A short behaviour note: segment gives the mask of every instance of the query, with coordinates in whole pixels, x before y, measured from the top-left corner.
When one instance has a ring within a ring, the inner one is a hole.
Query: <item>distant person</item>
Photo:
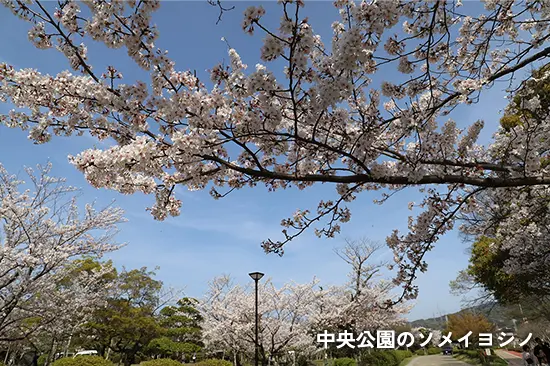
[[[539,361],[539,365],[548,365],[550,358],[550,348],[547,343],[543,343],[541,339],[538,336],[535,340],[536,344],[537,344],[534,349],[534,353],[537,358]]]
[[[528,345],[524,345],[523,348],[522,358],[524,362],[524,366],[530,366],[535,364],[534,358],[530,351],[530,347]]]

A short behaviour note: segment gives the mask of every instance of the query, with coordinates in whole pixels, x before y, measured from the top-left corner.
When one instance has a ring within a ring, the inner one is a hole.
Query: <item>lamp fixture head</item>
[[[249,276],[255,281],[257,281],[261,279],[264,275],[263,273],[259,272],[251,272],[253,273],[249,273]]]

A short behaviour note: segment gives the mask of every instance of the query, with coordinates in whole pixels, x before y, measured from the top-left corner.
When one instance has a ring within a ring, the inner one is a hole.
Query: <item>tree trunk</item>
[[[56,353],[57,349],[57,343],[54,338],[52,345],[50,354],[47,359],[46,365],[48,365],[54,362],[55,360]]]
[[[8,345],[8,350],[7,348],[6,354],[4,360],[4,362],[2,362],[6,365],[7,365],[8,357],[10,353],[11,345],[12,344]]]
[[[109,344],[107,347],[107,351],[106,360],[109,360],[110,355],[111,351],[111,348],[113,344],[113,339],[110,339]]]
[[[127,355],[125,363],[125,366],[130,366],[134,364],[135,362],[136,355],[140,347],[140,345],[141,344],[137,343],[132,347],[132,349],[127,351],[126,355]]]
[[[134,364],[135,358],[135,354],[133,353],[127,353],[124,362],[124,366],[130,366]]]
[[[69,349],[72,339],[73,336],[72,331],[67,342],[64,352],[64,357],[67,357]]]
[[[236,364],[238,366],[242,366],[242,364],[240,356],[238,352],[236,350],[235,354]]]

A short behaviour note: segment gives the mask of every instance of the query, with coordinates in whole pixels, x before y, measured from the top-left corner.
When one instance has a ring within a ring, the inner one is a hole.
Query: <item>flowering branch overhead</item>
[[[52,77],[31,69],[17,70],[6,64],[0,65],[0,98],[22,109],[2,117],[3,124],[30,130],[29,135],[37,144],[51,140],[51,134],[66,135],[90,133],[100,139],[113,138],[117,144],[105,150],[90,149],[70,159],[93,186],[113,189],[125,193],[143,192],[157,196],[150,213],[158,220],[179,214],[182,203],[174,195],[174,186],[181,184],[193,190],[209,187],[215,199],[225,195],[217,191],[224,187],[232,190],[264,184],[270,191],[295,186],[302,190],[318,182],[334,183],[339,199],[320,202],[316,214],[299,210],[292,219],[283,220],[285,238],[280,241],[266,240],[262,245],[267,252],[283,253],[285,243],[318,223],[326,225],[315,230],[319,236],[333,237],[352,216],[346,205],[364,190],[398,190],[408,186],[441,185],[447,192],[429,190],[422,205],[425,210],[415,221],[411,218],[408,235],[391,234],[387,242],[394,251],[399,272],[394,282],[405,288],[401,300],[416,297],[414,282],[418,272],[427,269],[423,257],[445,231],[451,230],[459,212],[473,210],[474,197],[494,188],[540,187],[550,184],[549,168],[540,161],[547,157],[548,116],[515,126],[512,131],[498,129],[490,146],[476,144],[484,121],[474,121],[466,131],[459,130],[453,120],[441,121],[457,106],[476,102],[485,89],[494,88],[497,81],[509,81],[550,55],[548,23],[549,3],[542,1],[487,0],[482,15],[463,15],[457,3],[445,1],[335,1],[342,18],[333,23],[332,46],[326,47],[302,14],[307,9],[301,1],[280,1],[282,16],[278,30],[269,29],[262,21],[266,11],[261,7],[248,7],[241,27],[248,33],[263,32],[265,36],[260,63],[250,73],[235,49],[229,49],[230,64],[213,66],[210,76],[213,87],[209,88],[191,71],[179,71],[165,51],[154,46],[159,32],[151,23],[151,16],[161,2],[85,1],[86,12],[75,2],[62,2],[55,12],[39,1],[4,0],[4,4],[16,15],[32,23],[29,39],[39,48],[56,48],[66,56],[75,74],[64,72]],[[113,66],[100,76],[88,62],[85,44],[87,37],[113,48],[125,48],[132,60],[151,75],[150,81],[122,84],[122,74]],[[401,81],[374,82],[371,75],[396,69]],[[280,79],[265,65],[276,59],[286,63]],[[534,110],[541,106],[531,102],[528,106]]]

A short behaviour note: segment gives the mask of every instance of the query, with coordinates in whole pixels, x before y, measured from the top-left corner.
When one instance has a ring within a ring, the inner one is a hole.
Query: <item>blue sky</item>
[[[206,191],[188,192],[181,186],[176,193],[184,202],[181,216],[156,223],[145,210],[154,199],[143,195],[124,196],[115,192],[90,187],[80,173],[68,163],[67,156],[99,144],[91,138],[54,138],[53,142],[43,145],[33,145],[22,131],[0,127],[0,162],[12,173],[22,172],[22,167],[53,162],[55,175],[66,177],[71,185],[83,188],[82,202],[96,201],[101,206],[113,200],[126,211],[128,222],[120,226],[119,241],[129,243],[126,247],[110,255],[117,265],[131,268],[160,266],[158,276],[165,284],[184,289],[188,296],[201,297],[209,280],[221,274],[231,274],[237,281],[244,284],[250,281],[247,273],[258,270],[263,272],[278,285],[291,280],[305,282],[316,276],[325,284],[339,284],[345,282],[348,267],[332,250],[343,245],[343,238],[356,239],[362,237],[383,241],[393,228],[405,230],[408,216],[407,201],[420,201],[421,197],[414,189],[398,193],[383,206],[372,204],[376,194],[362,194],[352,205],[352,220],[343,226],[341,235],[334,239],[322,240],[308,233],[286,247],[284,256],[265,255],[259,245],[266,238],[280,239],[280,220],[289,216],[297,209],[314,209],[321,198],[335,197],[335,188],[329,185],[319,185],[305,191],[290,190],[270,193],[260,188],[237,191],[222,200],[214,201]],[[159,47],[168,49],[178,68],[195,70],[204,79],[208,78],[205,70],[227,58],[227,45],[220,40],[222,36],[241,54],[243,61],[253,67],[259,60],[262,35],[249,36],[241,31],[242,11],[253,2],[246,1],[226,4],[235,5],[236,9],[225,14],[221,23],[216,26],[217,10],[201,1],[163,2],[154,19],[160,30]],[[428,272],[419,276],[420,295],[408,319],[432,317],[460,310],[461,298],[450,295],[448,284],[467,263],[466,246],[454,231],[442,238],[434,250],[427,255],[429,265]],[[46,73],[54,74],[68,68],[68,63],[56,50],[36,50],[27,40],[28,24],[14,17],[4,8],[0,8],[0,33],[10,35],[0,40],[0,62],[8,62],[19,68],[32,67]],[[452,113],[459,126],[485,118],[486,126],[481,139],[487,141],[497,125],[500,111],[505,105],[504,94],[495,88],[484,96],[479,104],[467,108],[461,107]],[[88,44],[90,59],[96,70],[102,70],[111,63],[122,71],[127,83],[136,79],[149,80],[127,57],[124,50],[108,50],[96,44]],[[325,44],[329,44],[330,26],[337,14],[330,1],[307,3],[305,10],[315,30],[323,36]],[[276,24],[281,13],[273,3],[262,2],[266,9],[268,24]],[[0,113],[6,113],[12,106],[0,103]],[[391,252],[384,251],[380,259],[392,260]]]

